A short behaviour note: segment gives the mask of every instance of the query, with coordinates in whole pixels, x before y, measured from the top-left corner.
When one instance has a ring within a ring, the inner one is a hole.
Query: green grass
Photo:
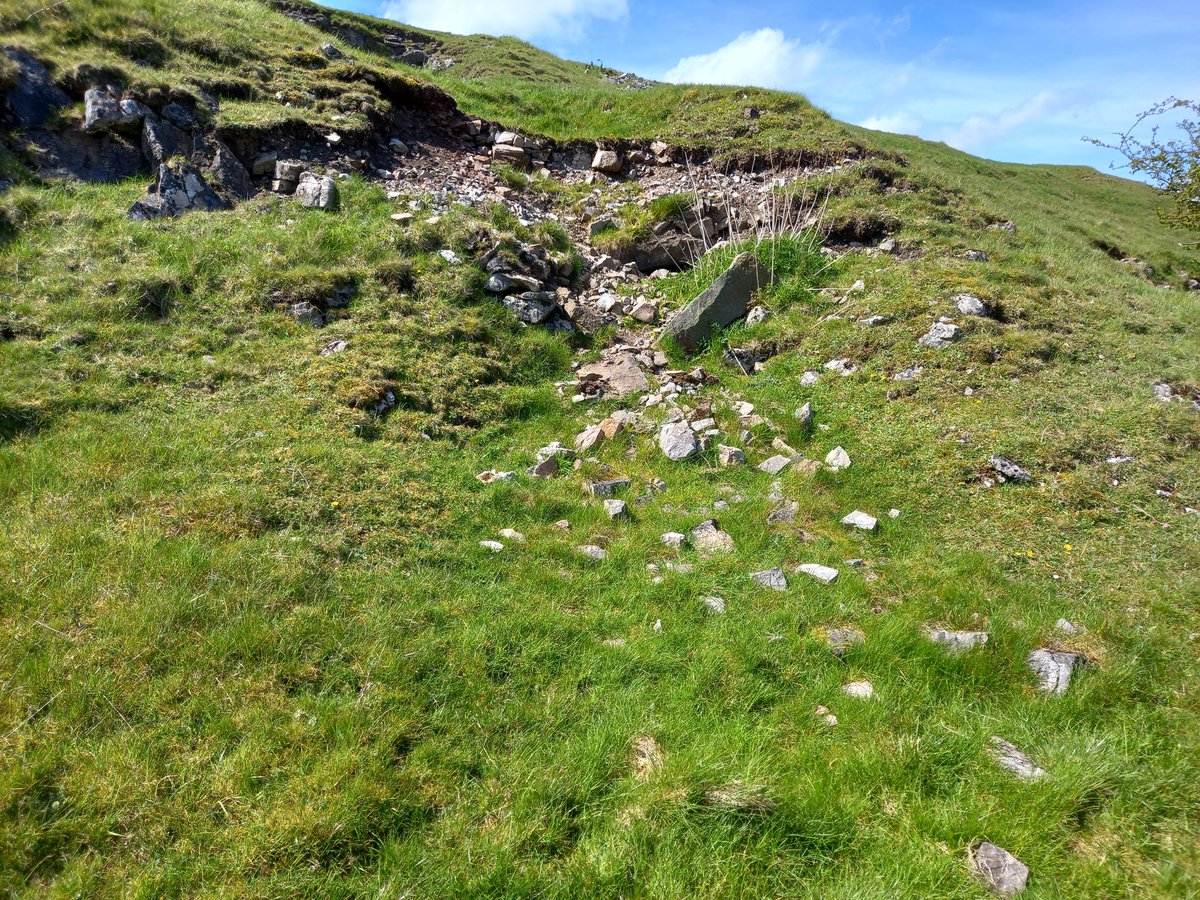
[[[1200,891],[1195,849],[1200,721],[1195,696],[1200,516],[1200,415],[1152,400],[1153,382],[1200,383],[1200,297],[1177,289],[1200,261],[1154,219],[1151,190],[1081,169],[994,164],[913,139],[863,132],[828,121],[847,140],[909,163],[869,161],[805,186],[828,201],[828,222],[894,223],[902,255],[820,258],[807,236],[758,246],[780,271],[763,325],[729,329],[725,341],[772,340],[785,350],[752,378],[721,361],[721,341],[678,367],[702,365],[722,380],[704,393],[730,443],[741,428],[727,402],[744,397],[775,425],[745,448],[752,465],[768,455],[774,433],[814,460],[841,444],[855,460],[849,471],[780,477],[800,509],[795,527],[766,527],[772,478],[752,468],[718,469],[714,454],[669,464],[646,435],[623,433],[558,480],[481,486],[473,476],[486,468],[523,470],[549,440],[566,440],[618,404],[574,407],[553,387],[596,347],[516,325],[483,291],[476,266],[449,267],[435,252],[449,246],[467,261],[495,235],[569,251],[561,228],[522,229],[504,210],[460,211],[398,229],[381,188],[349,179],[335,215],[271,198],[161,224],[130,223],[123,214],[145,184],[17,186],[0,200],[14,228],[0,250],[0,814],[0,889],[13,896],[986,897],[967,872],[965,850],[983,837],[1011,849],[1034,871],[1026,897],[1189,896]],[[536,109],[558,89],[494,79],[486,39],[462,39],[462,69],[436,76],[468,110],[558,137],[696,135],[721,118],[720,146],[737,147],[739,94],[705,87],[613,95],[610,120],[580,71],[563,62],[576,108]],[[91,60],[138,16],[165,46],[200,27],[172,6],[117,1],[87,7],[73,44],[62,14],[16,32],[65,66]],[[217,46],[264,54],[263,34],[314,47],[315,33],[250,4],[225,2],[207,25]],[[1031,648],[1068,645],[1095,660],[1061,699],[1040,696],[1022,661]],[[615,524],[582,487],[601,473],[631,477],[630,501],[660,477],[668,488]],[[709,559],[667,550],[658,538],[715,514],[737,551]],[[1053,777],[1027,786],[995,769],[984,749],[995,733],[1026,749]],[[279,308],[351,284],[356,294],[320,331],[294,324]],[[747,572],[813,561],[842,569],[832,587],[794,575],[786,595],[757,589]],[[953,659],[926,643],[922,629],[933,623],[991,631],[987,648]],[[652,284],[669,308],[690,299],[737,249],[727,247],[695,271]],[[985,489],[975,479],[993,452],[1029,466],[1037,483]],[[761,788],[774,805],[760,812],[720,809],[704,794],[736,781]],[[915,344],[938,314],[962,323],[967,336],[945,352]],[[1004,321],[961,319],[949,299],[967,290],[1001,307]],[[651,735],[665,755],[653,778],[636,778],[632,742]],[[853,623],[868,639],[838,659],[824,646],[822,630]],[[1141,281],[1102,246],[1147,260],[1173,288]],[[881,517],[878,535],[852,535],[839,520],[856,507]],[[477,545],[505,527],[526,534],[495,556]],[[163,78],[187,80],[202,64],[171,53]],[[865,677],[877,699],[850,701],[839,686]],[[654,584],[646,564],[693,563]],[[837,356],[860,366],[848,379],[822,371]],[[1088,626],[1086,636],[1057,636],[1059,616]],[[602,564],[575,552],[587,542],[609,548]],[[369,411],[390,390],[399,403],[382,419]],[[791,414],[807,400],[817,413],[807,430]],[[708,614],[700,597],[724,597],[727,613]],[[785,140],[764,111],[759,138]],[[914,363],[925,369],[913,383],[889,379]],[[893,322],[868,330],[855,320],[878,312]],[[344,354],[318,355],[333,338],[350,342]],[[839,716],[833,729],[813,714],[822,704]],[[986,250],[986,265],[962,259],[965,248]],[[668,102],[715,97],[687,110]],[[1016,234],[985,227],[1012,218]],[[858,278],[867,289],[837,302]]]

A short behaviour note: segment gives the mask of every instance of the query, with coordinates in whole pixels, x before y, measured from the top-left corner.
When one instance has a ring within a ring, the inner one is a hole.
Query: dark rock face
[[[224,144],[218,142],[213,162],[208,171],[208,178],[216,188],[228,197],[237,200],[246,199],[253,195],[254,190],[249,173],[228,147]]]
[[[687,235],[676,233],[667,233],[637,247],[632,258],[640,271],[648,273],[661,269],[680,271],[690,268],[697,258],[703,254],[703,245],[699,240]]]
[[[746,315],[751,298],[757,289],[770,284],[772,277],[770,270],[763,266],[752,253],[746,252],[739,255],[725,272],[713,284],[667,321],[664,331],[684,348],[693,351],[709,338],[713,329],[727,326]]]
[[[184,154],[190,143],[186,135],[173,125],[148,115],[143,122],[141,145],[143,153],[149,163],[155,165],[165,162],[174,156]]]
[[[62,132],[36,130],[27,133],[25,137],[37,162],[39,175],[46,179],[75,179],[88,182],[110,183],[146,173],[147,166],[140,146],[120,134],[88,135],[71,128]]]
[[[186,212],[197,210],[210,211],[228,208],[228,203],[209,186],[200,172],[191,166],[183,164],[175,165],[164,164],[159,167],[156,188],[132,206],[129,211],[130,219],[143,220],[179,216]]]
[[[16,84],[7,94],[7,106],[18,128],[26,130],[42,128],[57,111],[71,105],[71,99],[66,93],[54,85],[48,69],[34,57],[22,50],[14,48],[6,48],[3,53],[18,66],[19,74]]]

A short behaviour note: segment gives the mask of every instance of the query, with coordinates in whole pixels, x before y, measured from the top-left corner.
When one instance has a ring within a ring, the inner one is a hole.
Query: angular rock
[[[989,842],[982,842],[975,849],[971,856],[971,870],[990,892],[1004,898],[1014,897],[1025,889],[1030,872],[1028,868],[1009,852]]]
[[[558,473],[560,466],[557,456],[551,456],[526,469],[527,473],[531,478],[540,479],[550,478]]]
[[[808,575],[825,584],[831,584],[838,578],[839,574],[838,570],[824,565],[808,563],[800,565],[796,571]]]
[[[295,193],[303,206],[329,211],[336,210],[339,204],[339,193],[335,180],[330,176],[318,176],[314,174],[305,172],[300,177]]]
[[[789,456],[777,455],[766,460],[758,466],[759,470],[772,475],[776,475],[783,471],[792,461]]]
[[[964,256],[967,260],[981,262],[985,262],[989,259],[985,252],[975,249],[971,249],[965,252]]]
[[[577,548],[580,553],[590,559],[600,561],[607,558],[607,551],[600,547],[593,545],[587,545]]]
[[[1088,630],[1084,626],[1075,624],[1064,618],[1059,618],[1055,624],[1055,628],[1062,633],[1069,635],[1085,634]]]
[[[210,182],[219,190],[230,197],[240,200],[249,198],[254,193],[249,174],[234,154],[224,143],[218,142],[213,162],[207,173]]]
[[[593,170],[608,174],[619,174],[622,169],[622,164],[620,156],[617,152],[610,150],[598,150],[594,156],[591,166]]]
[[[586,486],[587,493],[596,498],[603,498],[610,497],[621,491],[628,490],[631,484],[630,479],[610,479],[605,480],[589,482]]]
[[[1059,652],[1041,649],[1031,652],[1027,660],[1028,666],[1039,676],[1039,688],[1044,692],[1062,695],[1067,691],[1075,668],[1086,665],[1088,659],[1080,654],[1069,652]]]
[[[661,429],[658,440],[660,449],[664,455],[673,461],[681,461],[694,455],[702,449],[700,442],[690,427],[686,422],[675,422],[665,424]]]
[[[989,464],[1002,476],[1007,480],[1026,483],[1032,480],[1030,473],[1018,465],[1007,456],[995,455],[989,458]]]
[[[927,632],[929,640],[942,647],[950,653],[956,655],[964,653],[988,642],[989,636],[988,632],[970,631],[954,631],[938,629],[932,629]]]
[[[971,316],[980,317],[987,317],[989,314],[989,310],[986,304],[979,298],[970,294],[958,294],[953,297],[953,301],[960,313]]]
[[[867,531],[874,531],[878,523],[876,518],[862,511],[856,510],[843,518],[842,523],[847,526]]]
[[[718,445],[718,458],[719,464],[723,467],[729,467],[742,465],[746,462],[744,453],[740,448],[724,445]]]
[[[684,534],[676,532],[669,532],[662,535],[660,540],[665,546],[677,549],[682,548],[688,539]]]
[[[588,427],[574,438],[574,446],[576,451],[580,453],[586,453],[598,445],[604,440],[605,436],[603,429],[598,425],[594,425]]]
[[[923,347],[935,349],[942,349],[959,340],[963,335],[962,329],[953,323],[937,322],[930,327],[930,331],[918,340],[918,344]]]
[[[604,384],[608,393],[619,396],[646,391],[649,387],[649,382],[632,353],[618,353],[602,361],[580,367],[577,375],[580,380],[595,380]]]
[[[174,217],[190,211],[210,211],[228,208],[228,204],[209,186],[199,171],[187,164],[164,164],[159,166],[155,190],[134,204],[129,211],[129,217],[136,220],[147,220],[164,217]]]
[[[186,136],[173,126],[153,116],[147,116],[143,122],[141,145],[143,154],[151,165],[159,165],[184,152]]]
[[[829,452],[825,458],[825,463],[832,471],[838,471],[849,468],[852,463],[851,459],[847,452],[842,447],[838,446]]]
[[[515,480],[515,473],[491,470],[477,474],[476,479],[483,483],[488,484],[498,482],[509,482]]]
[[[783,592],[787,590],[788,585],[786,577],[782,569],[777,567],[771,569],[753,573],[750,576],[751,580],[762,586],[776,591]]]
[[[768,308],[763,306],[756,306],[750,310],[746,317],[746,324],[749,326],[754,326],[767,320],[770,316],[770,312]]]
[[[610,519],[616,519],[628,517],[628,508],[625,501],[617,499],[606,499],[603,504],[605,512]]]
[[[990,741],[991,746],[987,752],[997,763],[1001,767],[1016,775],[1021,781],[1034,781],[1046,777],[1046,771],[1034,764],[1028,756],[1014,745],[997,736],[991,736]]]
[[[734,551],[734,542],[731,536],[720,529],[716,521],[711,519],[703,522],[692,529],[689,536],[690,542],[694,548],[703,554],[720,553],[728,553]]]
[[[794,412],[794,418],[803,426],[807,426],[811,424],[813,417],[812,402],[806,402]]]
[[[544,323],[558,308],[557,301],[554,296],[546,292],[527,292],[517,295],[511,295],[504,298],[503,303],[515,316],[518,320],[526,324],[532,325]]]
[[[136,100],[121,100],[118,96],[106,89],[93,87],[87,90],[84,95],[85,111],[84,132],[97,133],[138,124],[150,112],[145,106]]]
[[[752,253],[746,252],[739,255],[725,272],[707,289],[669,319],[664,328],[664,334],[671,336],[682,347],[690,351],[697,350],[711,335],[714,328],[725,327],[745,316],[753,292],[771,283],[771,271],[761,264]]]
[[[791,500],[785,500],[768,514],[767,521],[770,524],[790,524],[794,523],[799,511],[799,503]]]
[[[306,301],[300,301],[288,304],[285,308],[285,312],[298,323],[318,328],[325,327],[325,316],[323,311],[313,303]]]

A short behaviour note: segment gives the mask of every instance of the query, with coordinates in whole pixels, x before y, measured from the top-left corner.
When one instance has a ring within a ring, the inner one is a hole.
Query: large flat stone
[[[664,328],[664,333],[671,336],[681,347],[691,351],[697,350],[711,335],[714,328],[726,327],[746,315],[754,291],[771,283],[772,277],[770,270],[759,262],[753,253],[746,252],[739,255],[725,272],[708,288],[668,320]]]

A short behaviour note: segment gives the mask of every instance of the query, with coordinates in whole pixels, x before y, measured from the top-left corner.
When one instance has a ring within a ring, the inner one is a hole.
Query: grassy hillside
[[[444,87],[464,111],[558,139],[659,138],[733,154],[781,149],[876,155],[793,188],[827,200],[825,226],[892,232],[902,252],[814,254],[810,234],[786,239],[785,285],[764,296],[772,318],[723,336],[785,348],[752,376],[710,349],[671,361],[720,378],[685,405],[709,401],[724,442],[743,446],[751,466],[720,468],[715,449],[674,464],[656,446],[661,407],[553,480],[480,484],[483,469],[524,471],[540,448],[637,401],[575,404],[555,387],[613,336],[573,337],[520,326],[484,292],[478,252],[496,238],[570,252],[568,233],[552,222],[525,226],[498,203],[438,213],[418,190],[395,199],[366,177],[346,178],[336,214],[265,194],[229,210],[146,224],[124,214],[146,184],[40,183],[28,175],[0,197],[10,228],[0,252],[0,889],[10,896],[987,897],[966,863],[979,839],[1003,845],[1031,868],[1028,897],[1190,896],[1200,892],[1195,785],[1200,779],[1200,714],[1195,695],[1200,579],[1200,417],[1190,403],[1156,401],[1154,384],[1200,385],[1200,294],[1181,290],[1200,258],[1156,222],[1150,189],[1079,168],[995,164],[924,142],[845,127],[792,94],[669,85],[632,93],[515,41],[430,35],[457,64],[439,73],[405,66],[248,0],[214,0],[198,10],[155,0],[70,3],[29,16],[26,5],[0,0],[5,39],[45,58],[65,85],[100,66],[132,86],[221,92],[220,125],[261,130],[289,122],[369,128],[389,78]],[[1064,697],[1042,694],[1024,659],[1042,646],[1088,656]],[[843,472],[759,472],[776,436],[815,461],[842,445],[854,462]],[[280,304],[349,286],[355,294],[319,331],[285,316]],[[709,557],[660,542],[715,515],[735,551]],[[993,734],[1024,749],[1050,777],[1025,784],[988,757]],[[728,247],[699,271],[656,282],[668,309],[687,301],[734,253]],[[610,521],[586,481],[627,476],[631,517]],[[925,638],[929,626],[988,631],[987,646],[953,657]],[[962,324],[964,339],[938,352],[916,342],[941,315]],[[1034,482],[984,485],[992,454],[1018,460]],[[950,298],[967,291],[992,304],[995,318],[964,319]],[[748,576],[777,565],[788,571],[788,592],[764,590]],[[767,525],[776,493],[797,503],[795,523]],[[599,206],[637,199],[637,184],[600,186]],[[815,561],[841,570],[831,586],[792,572]],[[741,441],[737,399],[768,420]],[[869,536],[840,524],[856,508],[881,519]],[[829,630],[858,628],[865,641],[832,653]],[[574,225],[579,188],[560,189],[562,220]],[[1138,276],[1124,256],[1145,260],[1165,287]],[[310,69],[328,39],[346,56]],[[842,694],[846,682],[870,681],[872,700]],[[857,366],[847,378],[823,369],[835,357]],[[370,30],[374,21],[336,12],[332,20]],[[411,227],[389,218],[418,200]],[[579,545],[604,546],[602,562],[581,556]],[[373,411],[389,390],[397,403],[385,416]],[[811,401],[811,427],[792,414]]]

